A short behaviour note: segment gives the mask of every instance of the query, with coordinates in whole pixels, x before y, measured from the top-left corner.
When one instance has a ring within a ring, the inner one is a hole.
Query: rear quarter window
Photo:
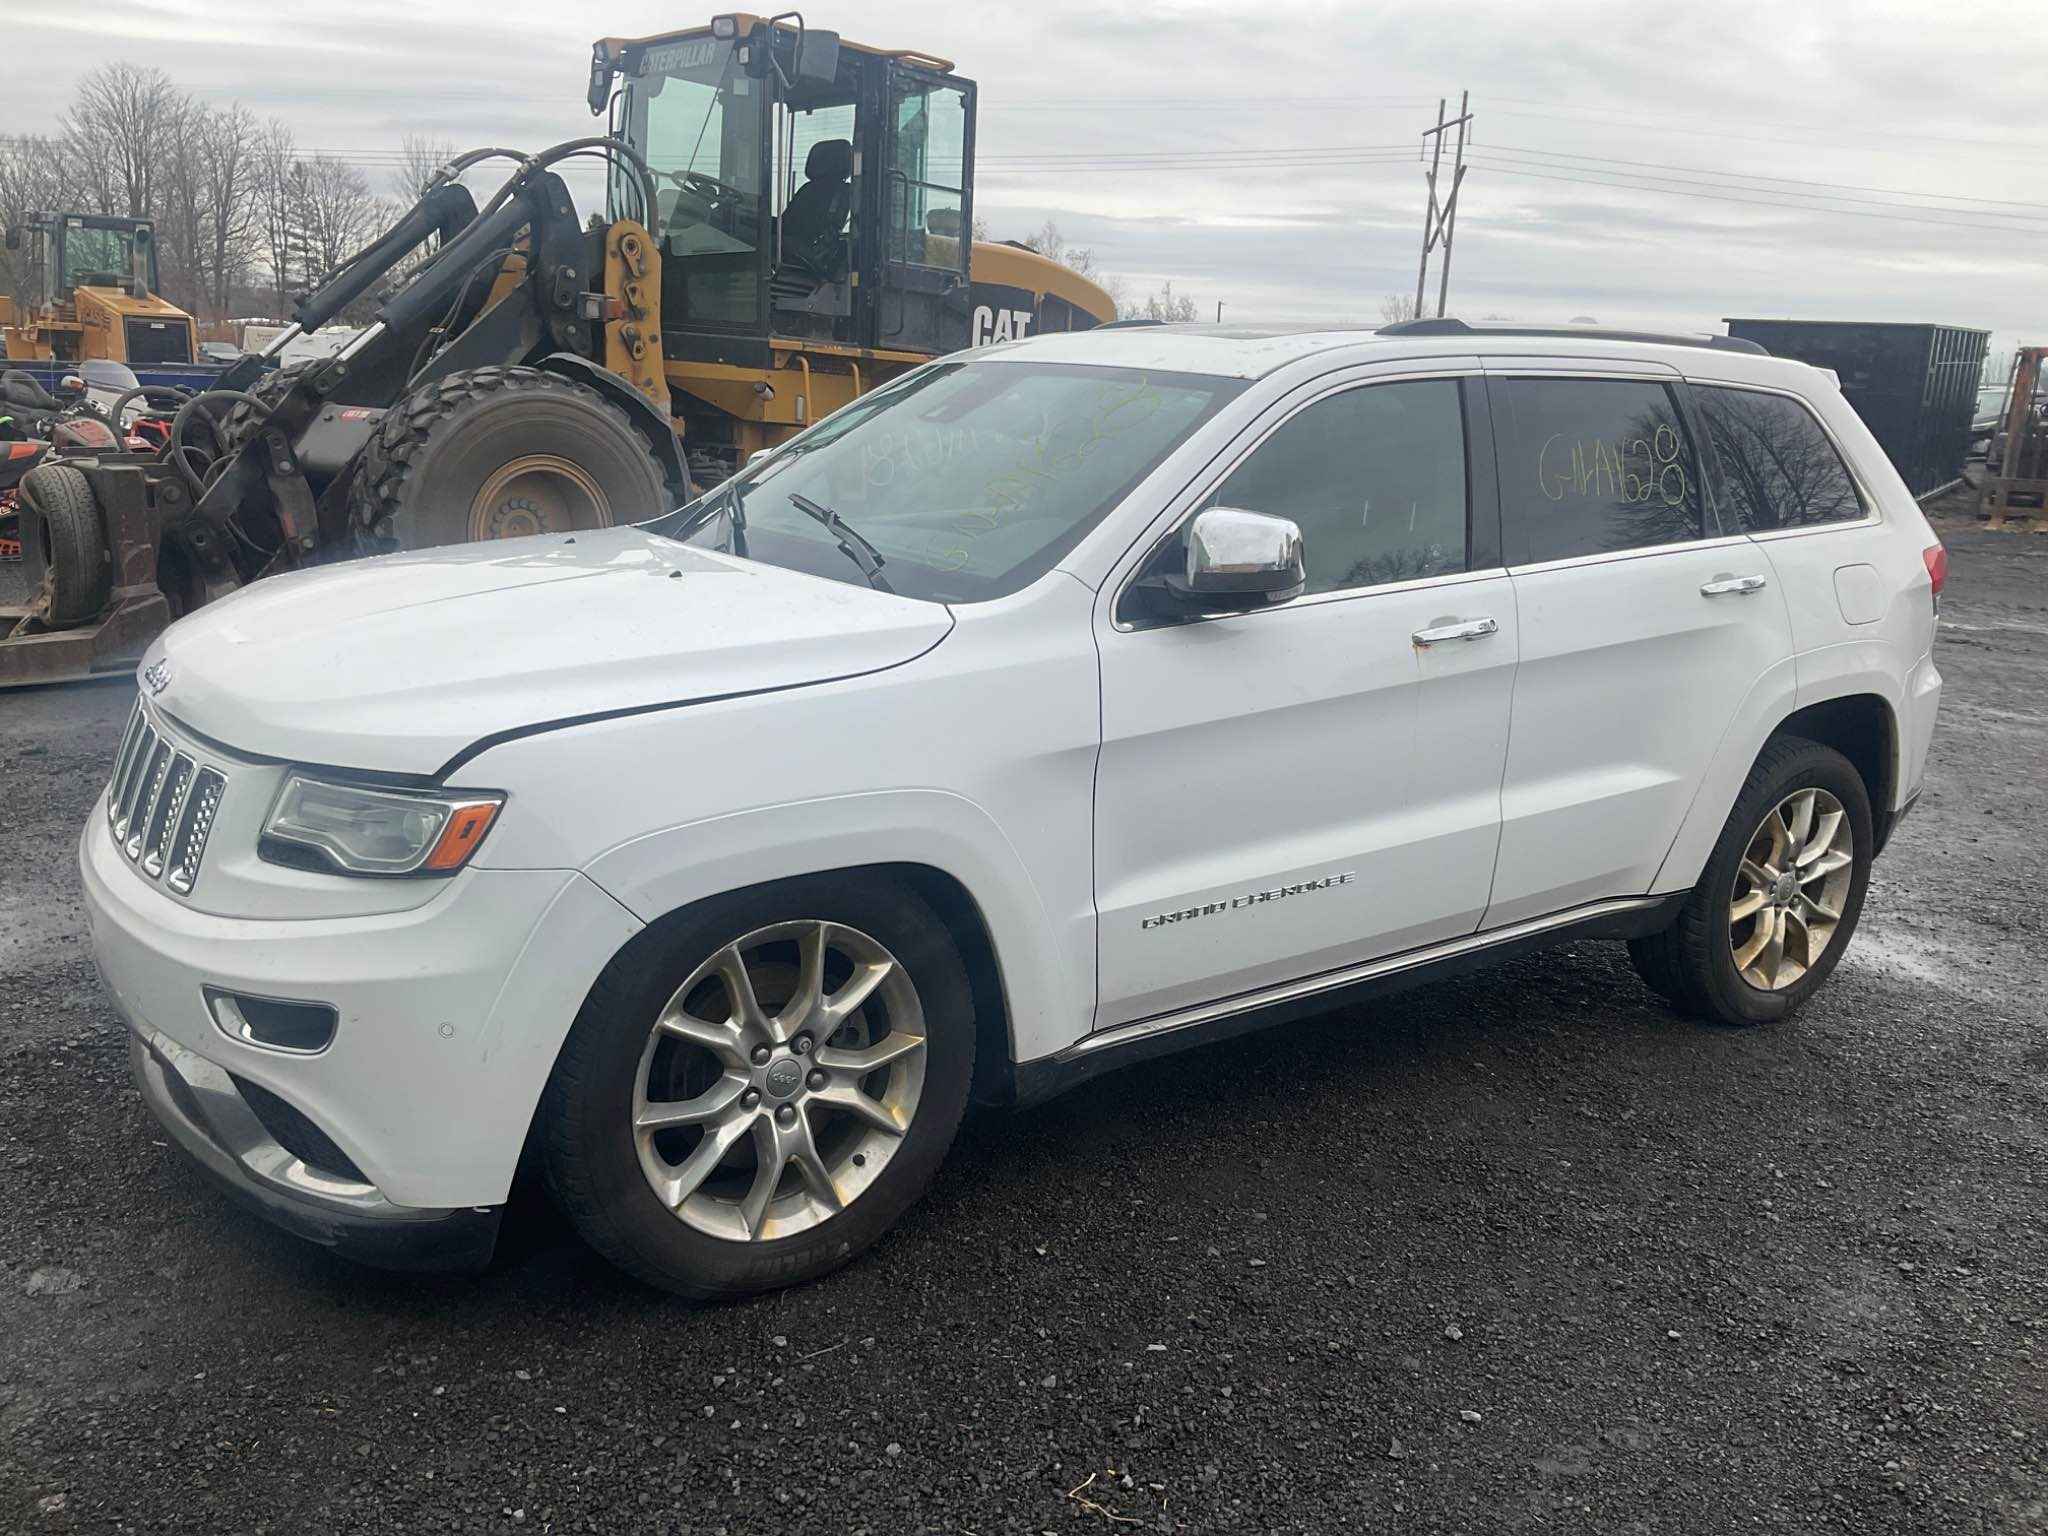
[[[1717,466],[1716,504],[1724,522],[1750,533],[1817,526],[1861,519],[1869,510],[1839,453],[1809,407],[1792,397],[1734,388],[1694,385],[1693,390]]]
[[[1572,378],[1507,378],[1488,381],[1498,452],[1505,553],[1509,564],[1528,564],[1682,543],[1702,538],[1702,493],[1697,450],[1672,389],[1658,381]]]

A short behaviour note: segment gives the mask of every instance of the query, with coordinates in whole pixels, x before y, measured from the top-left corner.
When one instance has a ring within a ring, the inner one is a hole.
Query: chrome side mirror
[[[1305,585],[1303,542],[1299,526],[1289,519],[1237,508],[1212,507],[1198,513],[1186,526],[1184,568],[1166,574],[1163,586],[1182,605],[1209,613],[1245,610],[1286,602],[1300,595]]]

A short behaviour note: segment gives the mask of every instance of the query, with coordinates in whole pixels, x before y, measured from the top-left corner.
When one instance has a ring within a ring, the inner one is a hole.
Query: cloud
[[[1023,235],[1049,218],[1140,291],[1164,281],[1237,319],[1376,318],[1381,294],[1412,290],[1424,192],[1414,152],[1438,99],[1470,89],[1477,121],[1454,258],[1453,308],[1707,329],[1734,312],[1943,322],[2048,338],[2035,257],[2048,220],[2040,89],[2044,51],[2037,0],[1981,0],[1962,13],[1903,0],[1391,0],[1370,6],[1285,0],[1259,9],[1213,0],[1129,5],[879,0],[809,17],[867,43],[950,54],[980,86],[978,207],[998,236]],[[10,79],[0,132],[48,128],[81,72],[107,53],[161,66],[198,93],[290,120],[302,144],[356,161],[381,185],[407,131],[464,143],[540,144],[590,130],[581,95],[592,36],[645,34],[697,19],[668,0],[625,0],[581,9],[538,0],[97,0],[7,0],[12,57],[39,63]],[[1758,206],[1682,194],[1708,176],[1743,177]],[[1840,201],[1827,213],[1798,182],[1834,184]],[[1912,193],[1913,214],[1885,213],[1892,188]]]

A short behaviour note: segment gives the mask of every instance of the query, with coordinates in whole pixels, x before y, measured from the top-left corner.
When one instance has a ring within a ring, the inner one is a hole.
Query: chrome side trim
[[[1086,1036],[1054,1055],[1055,1063],[1076,1060],[1100,1051],[1264,1007],[1297,1000],[1592,919],[1654,907],[1666,898],[1646,896],[1602,901],[1496,929],[1249,992],[1195,1007],[1115,1026]]]
[[[1751,542],[1748,535],[1734,534],[1591,553],[1507,567],[1510,576],[1525,576],[1560,570],[1609,564],[1703,550],[1744,548]]]

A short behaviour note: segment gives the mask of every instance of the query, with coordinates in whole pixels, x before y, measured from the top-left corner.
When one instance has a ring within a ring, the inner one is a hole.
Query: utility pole
[[[1223,309],[1223,301],[1218,301],[1216,313],[1216,323],[1220,325],[1222,321]]]
[[[1447,99],[1440,99],[1437,123],[1422,135],[1430,144],[1429,164],[1425,174],[1428,192],[1415,303],[1416,318],[1425,317],[1425,294],[1431,253],[1441,244],[1443,252],[1436,312],[1439,317],[1445,314],[1458,196],[1465,169],[1463,159],[1471,119],[1468,91],[1461,93],[1460,114],[1446,121]],[[1448,194],[1439,200],[1438,187],[1446,131],[1455,128],[1456,134]]]

